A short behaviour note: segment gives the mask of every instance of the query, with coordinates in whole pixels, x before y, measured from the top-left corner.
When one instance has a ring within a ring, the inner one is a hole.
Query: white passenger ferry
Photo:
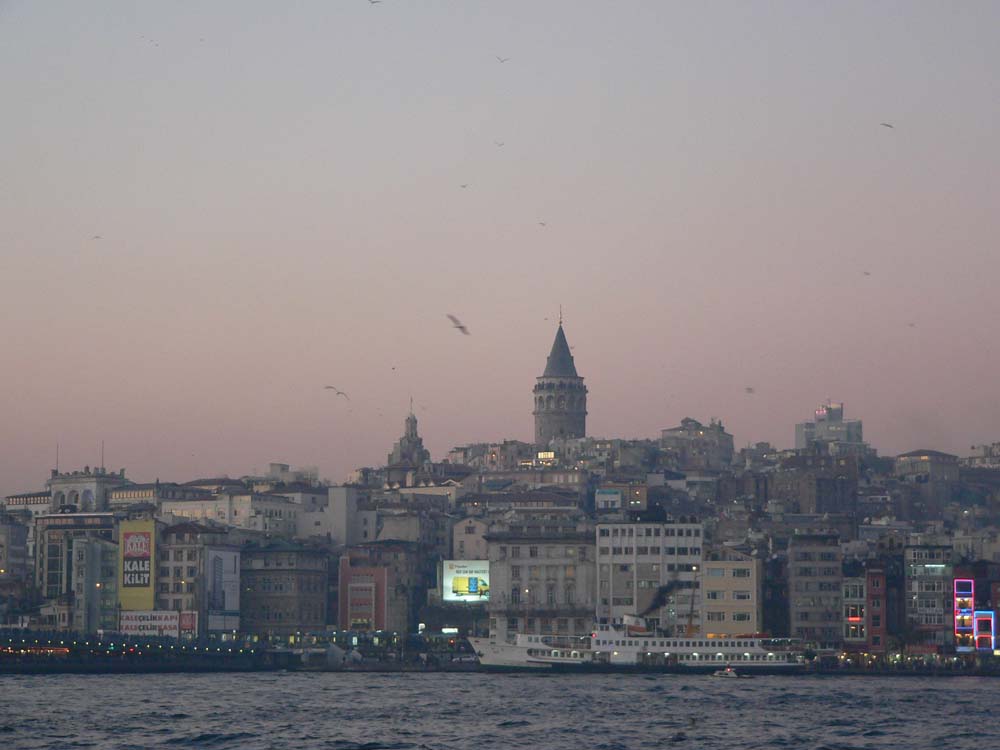
[[[712,672],[730,665],[742,672],[779,672],[799,670],[805,668],[804,647],[800,642],[760,635],[705,637],[665,637],[648,630],[639,618],[627,618],[622,625],[601,625],[588,637],[519,634],[511,641],[489,638],[469,638],[483,668],[506,669],[529,669],[632,670]]]

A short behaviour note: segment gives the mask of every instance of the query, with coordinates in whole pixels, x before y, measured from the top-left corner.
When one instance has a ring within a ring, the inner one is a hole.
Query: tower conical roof
[[[551,350],[548,356],[546,366],[543,377],[579,377],[561,324],[560,324]]]

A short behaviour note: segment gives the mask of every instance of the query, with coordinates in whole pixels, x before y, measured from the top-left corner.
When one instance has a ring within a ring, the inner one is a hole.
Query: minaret
[[[546,447],[553,438],[585,438],[586,406],[587,389],[582,378],[577,373],[572,355],[564,333],[560,314],[559,326],[542,376],[538,377],[534,389],[535,445]]]

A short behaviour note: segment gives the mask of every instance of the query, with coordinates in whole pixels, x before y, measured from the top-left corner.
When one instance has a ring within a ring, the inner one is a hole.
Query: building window
[[[725,612],[713,612],[711,611],[707,613],[707,621],[712,622],[721,622],[725,621]]]
[[[537,558],[538,556],[538,548],[534,546],[530,546],[532,547],[529,547],[529,557],[533,558]]]
[[[732,572],[733,577],[746,578],[750,577],[750,568],[734,568]]]

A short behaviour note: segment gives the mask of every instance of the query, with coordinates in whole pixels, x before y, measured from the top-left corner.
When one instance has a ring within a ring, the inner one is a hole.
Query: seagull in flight
[[[496,58],[501,64],[506,62],[510,60],[512,58],[506,57],[508,58],[499,57],[501,56],[496,56]]]
[[[502,147],[506,144],[502,141],[494,141],[495,145],[498,147]]]
[[[744,391],[748,394],[752,394],[751,395],[755,393],[755,389],[752,387],[745,387]]]
[[[547,225],[547,223],[543,221],[539,221],[541,222],[538,222],[539,226],[546,227]]]
[[[95,235],[93,236],[92,236],[91,240],[102,240],[103,238],[103,237],[99,235]]]
[[[335,392],[335,396],[343,396],[345,399],[350,400],[349,396],[344,392],[331,385],[326,385],[323,389],[332,390]]]
[[[863,275],[866,276],[871,276],[871,272],[869,271],[863,271]]]
[[[883,122],[879,124],[883,127],[889,128],[890,129],[894,129],[894,127],[891,123]]]
[[[465,335],[471,335],[468,329],[458,318],[451,314],[447,314],[446,316],[451,322],[454,328],[458,330]]]
[[[380,4],[382,0],[368,0],[369,4],[372,5]]]
[[[469,184],[462,184],[459,186],[463,189],[465,189],[469,187]]]

